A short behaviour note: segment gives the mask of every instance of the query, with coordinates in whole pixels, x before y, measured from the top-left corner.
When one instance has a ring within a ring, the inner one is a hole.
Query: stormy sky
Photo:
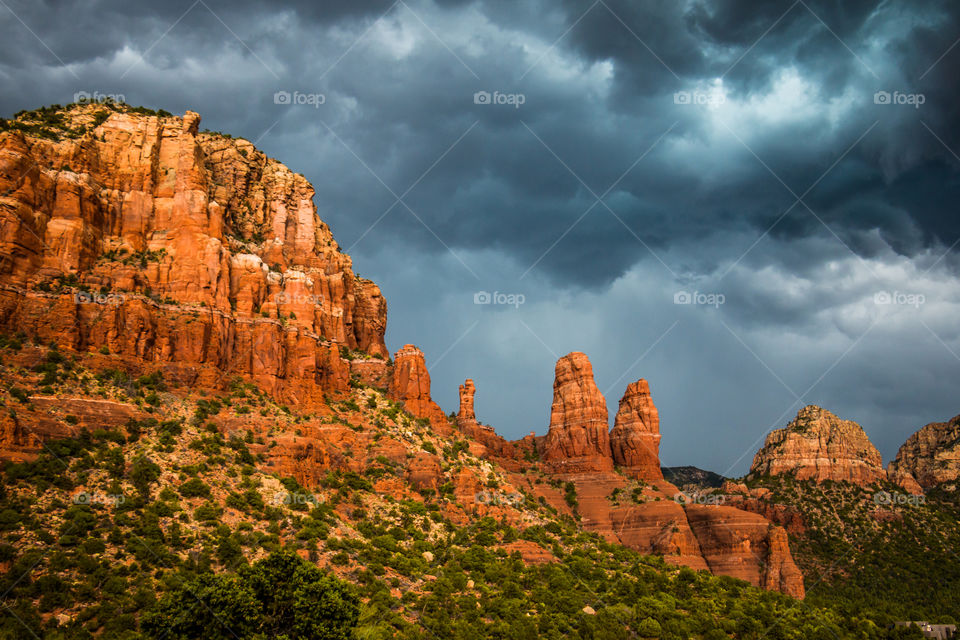
[[[862,424],[887,461],[920,425],[960,414],[960,256],[960,84],[960,7],[952,1],[728,0],[434,0],[291,2],[173,0],[169,2],[0,0],[0,114],[73,100],[76,93],[119,96],[128,103],[203,115],[202,127],[247,138],[315,184],[317,209],[361,273],[381,285],[389,304],[388,348],[414,342],[425,351],[436,398],[446,411],[457,410],[457,385],[470,376],[477,382],[477,417],[510,438],[547,431],[555,359],[571,350],[588,353],[612,414],[628,382],[647,377],[660,413],[664,465],[694,464],[728,475],[743,474],[768,430],[785,425],[803,404],[818,404]]]

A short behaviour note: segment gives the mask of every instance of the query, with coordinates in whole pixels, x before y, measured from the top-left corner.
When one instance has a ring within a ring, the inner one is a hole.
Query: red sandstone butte
[[[393,371],[389,389],[389,397],[395,401],[402,402],[408,411],[416,417],[428,419],[436,427],[446,427],[449,421],[440,407],[431,399],[431,382],[422,351],[414,345],[407,344],[395,353]]]
[[[603,396],[595,384],[591,363],[584,353],[574,352],[559,359],[556,365],[552,407],[549,430],[544,443],[543,459],[551,470],[558,473],[608,472],[613,470],[613,461],[611,455],[607,407]]]
[[[647,380],[641,379],[629,385],[620,401],[614,427],[610,434],[610,442],[614,463],[622,468],[625,474],[635,479],[647,481],[663,480],[659,458],[659,448],[661,437],[659,429],[659,414],[653,402]]]

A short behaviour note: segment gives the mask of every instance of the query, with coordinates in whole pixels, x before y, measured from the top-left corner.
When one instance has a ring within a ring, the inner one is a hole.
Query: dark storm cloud
[[[447,410],[456,408],[456,383],[468,376],[478,380],[478,413],[510,437],[546,427],[553,360],[571,349],[588,352],[612,409],[627,382],[646,375],[663,414],[666,461],[728,467],[787,412],[806,388],[830,371],[806,396],[875,429],[887,457],[910,429],[955,412],[956,344],[956,252],[946,253],[960,236],[958,200],[960,63],[960,7],[946,0],[922,4],[857,0],[667,2],[530,0],[311,2],[8,2],[0,11],[0,113],[70,100],[76,91],[119,93],[135,104],[203,114],[203,126],[245,137],[314,182],[318,209],[361,272],[380,283],[390,303],[389,345],[417,342],[428,355],[436,396]],[[879,320],[873,293],[884,290],[923,291],[930,300],[921,317],[906,310]],[[478,308],[472,298],[478,290],[523,292],[529,302],[518,310]],[[672,297],[680,290],[724,293],[728,303],[717,309],[677,308]],[[276,91],[322,92],[327,100],[320,108],[274,104]],[[876,91],[923,94],[921,107],[874,104]],[[475,104],[477,91],[523,94],[522,106]],[[708,105],[677,104],[678,91],[722,101]]]

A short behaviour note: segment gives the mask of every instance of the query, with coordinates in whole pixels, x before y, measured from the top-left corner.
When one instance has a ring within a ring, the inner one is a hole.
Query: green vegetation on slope
[[[772,502],[794,506],[804,517],[806,532],[790,536],[791,550],[806,579],[807,602],[814,605],[831,606],[849,616],[869,617],[878,621],[922,620],[953,625],[960,609],[960,495],[955,488],[941,488],[919,497],[909,496],[898,486],[885,482],[866,488],[839,482],[814,483],[781,476],[761,478],[748,484],[772,489]]]

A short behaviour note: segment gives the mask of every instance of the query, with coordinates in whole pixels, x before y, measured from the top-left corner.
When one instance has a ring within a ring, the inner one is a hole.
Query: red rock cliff
[[[623,472],[633,478],[646,481],[663,480],[659,458],[660,433],[659,428],[659,414],[653,402],[647,380],[641,379],[629,385],[620,401],[614,427],[610,434],[610,442],[614,463],[622,468]]]
[[[607,407],[604,399],[595,383],[591,364],[585,353],[573,352],[559,359],[556,365],[553,398],[549,430],[544,443],[543,459],[553,471],[560,473],[576,473],[600,471],[612,471],[613,465],[611,455]]]
[[[317,218],[313,189],[306,179],[266,156],[245,140],[198,132],[199,116],[189,111],[184,117],[163,117],[94,105],[73,107],[63,112],[66,125],[81,135],[53,140],[11,131],[0,133],[0,300],[0,327],[18,330],[80,350],[104,347],[132,362],[160,364],[185,384],[218,384],[234,375],[247,375],[278,400],[310,406],[327,390],[346,390],[350,366],[339,358],[341,346],[385,358],[386,304],[376,285],[353,274],[350,257],[341,252],[326,224]]]

